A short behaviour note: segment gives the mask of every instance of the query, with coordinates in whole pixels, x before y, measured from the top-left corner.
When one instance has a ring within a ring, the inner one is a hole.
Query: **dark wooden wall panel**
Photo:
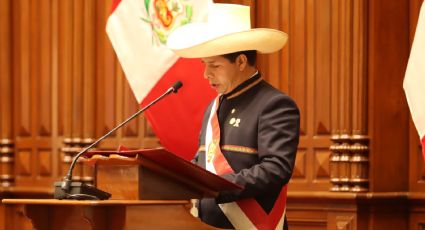
[[[53,10],[51,6],[51,2],[47,0],[42,0],[38,2],[40,8],[38,14],[39,20],[38,22],[40,26],[39,31],[39,40],[40,44],[35,46],[39,48],[39,56],[34,57],[39,60],[37,64],[39,76],[35,79],[39,79],[36,84],[39,92],[36,98],[38,101],[37,115],[40,119],[37,129],[38,136],[49,137],[52,135],[52,98],[52,92],[51,88],[52,82],[52,75],[51,71],[52,67],[52,59],[51,55],[52,51],[52,41],[51,37],[52,33],[51,26],[52,19],[51,17]]]
[[[99,66],[98,71],[99,73],[103,73],[104,78],[98,77],[98,84],[104,87],[98,87],[98,92],[97,98],[98,104],[97,111],[104,111],[97,114],[98,124],[97,134],[104,133],[112,128],[113,128],[114,122],[117,118],[116,115],[115,106],[117,102],[115,85],[119,79],[116,77],[117,69],[116,71],[117,62],[114,58],[113,50],[111,46],[107,42],[107,36],[100,36],[103,42],[103,47],[98,51],[99,53],[98,57],[101,61],[98,62]],[[104,19],[102,23],[107,23]]]
[[[9,1],[0,1],[0,12],[0,74],[1,78],[0,99],[1,101],[0,106],[1,110],[0,117],[0,138],[11,138],[11,133],[12,127],[10,122],[11,118],[11,91],[11,62],[11,28],[10,24],[11,18],[11,6]]]
[[[313,133],[318,136],[323,135],[330,135],[331,131],[331,118],[330,114],[331,104],[331,81],[330,77],[331,57],[331,39],[330,26],[331,14],[330,1],[326,0],[319,3],[315,3],[314,9],[315,21],[314,23],[316,28],[314,31],[315,37],[314,41],[315,45],[314,56],[314,84],[316,89],[313,101],[313,107],[316,112],[316,115],[314,119],[314,127]]]
[[[368,20],[367,11],[367,1],[353,1],[353,16],[354,20],[352,25],[353,29],[352,47],[353,51],[352,66],[353,79],[352,86],[353,87],[352,94],[352,134],[365,136],[368,132],[367,127],[367,85],[367,76],[366,72],[367,54],[367,18]]]
[[[69,137],[71,136],[71,125],[70,121],[71,109],[68,105],[71,105],[71,85],[72,49],[71,42],[73,40],[68,38],[72,37],[72,16],[71,18],[72,9],[71,0],[65,0],[57,2],[57,11],[59,12],[57,15],[58,26],[57,31],[57,44],[58,52],[57,69],[58,73],[57,84],[63,86],[60,90],[56,86],[55,90],[58,95],[57,107],[58,131],[58,135]]]
[[[95,81],[96,79],[95,65],[94,62],[96,59],[96,52],[95,48],[96,36],[96,32],[95,27],[96,23],[96,16],[95,18],[96,9],[95,5],[96,1],[89,1],[85,0],[87,1],[83,1],[83,5],[84,9],[83,14],[83,24],[84,22],[83,31],[84,33],[83,38],[84,42],[83,49],[84,54],[82,59],[84,68],[83,70],[84,82],[85,87],[83,93],[84,97],[83,106],[83,123],[82,121],[83,129],[82,136],[85,138],[92,138],[96,137],[94,132],[95,128],[95,99],[96,87],[97,85]]]
[[[409,114],[404,92],[402,86],[409,53],[409,32],[408,1],[389,1],[380,0],[376,1],[369,1],[369,32],[368,54],[369,58],[368,63],[369,89],[368,96],[369,100],[368,109],[369,114],[368,127],[371,138],[370,152],[371,164],[377,167],[370,167],[370,177],[371,183],[370,190],[375,192],[390,191],[403,191],[407,189],[408,167],[408,130]],[[389,183],[381,178],[391,178],[391,183]],[[380,163],[385,161],[385,166]]]
[[[84,0],[73,0],[71,2],[73,11],[72,12],[72,25],[73,23],[71,39],[72,44],[72,58],[71,81],[69,86],[71,89],[71,103],[65,106],[70,106],[71,110],[70,116],[71,128],[71,137],[76,144],[80,143],[84,137],[82,136],[83,122],[82,118],[84,114],[83,105],[83,99],[85,95],[83,93],[83,89],[87,86],[84,83],[85,76],[83,70],[83,57],[84,51],[83,44],[84,26],[85,24],[83,19],[84,7]]]
[[[288,42],[287,50],[289,51],[289,61],[291,68],[288,68],[291,83],[289,88],[291,95],[295,100],[302,114],[301,119],[301,127],[300,131],[302,137],[306,135],[307,131],[306,124],[307,124],[305,115],[307,106],[306,95],[306,86],[307,78],[306,74],[307,68],[305,61],[306,49],[306,27],[305,23],[306,13],[305,1],[290,1],[289,5],[291,14],[294,20],[290,20],[288,15],[289,27],[287,32],[290,36]],[[264,14],[265,18],[268,14]],[[285,67],[289,67],[287,63]]]

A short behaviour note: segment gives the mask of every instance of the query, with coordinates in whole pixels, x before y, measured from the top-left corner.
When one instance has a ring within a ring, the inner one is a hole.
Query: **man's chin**
[[[223,92],[224,91],[219,88],[220,87],[215,86],[211,86],[211,88],[219,94],[222,94]]]

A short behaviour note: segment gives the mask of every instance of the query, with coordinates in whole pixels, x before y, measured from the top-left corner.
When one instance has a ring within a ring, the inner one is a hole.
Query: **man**
[[[286,42],[288,36],[281,31],[269,29],[250,29],[249,7],[229,4],[213,4],[207,22],[203,24],[190,24],[178,29],[169,37],[168,46],[182,57],[201,58],[205,66],[204,76],[218,93],[217,97],[209,106],[206,111],[200,136],[200,146],[196,159],[197,163],[208,170],[244,187],[243,190],[222,192],[214,199],[202,199],[198,204],[199,216],[205,223],[221,228],[252,229],[288,229],[285,219],[286,189],[293,169],[299,136],[299,111],[293,100],[264,81],[255,65],[257,51],[264,53],[274,52],[282,48]]]

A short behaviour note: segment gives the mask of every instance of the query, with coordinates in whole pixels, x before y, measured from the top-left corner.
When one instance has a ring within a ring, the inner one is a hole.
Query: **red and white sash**
[[[228,219],[236,229],[259,229],[264,230],[283,229],[286,203],[287,184],[282,189],[270,213],[266,213],[254,198],[240,200],[235,202],[219,204],[219,206]],[[214,101],[210,114],[207,128],[205,141],[206,151],[205,161],[207,170],[218,175],[234,172],[221,151],[220,146],[220,128],[217,115],[220,94]]]

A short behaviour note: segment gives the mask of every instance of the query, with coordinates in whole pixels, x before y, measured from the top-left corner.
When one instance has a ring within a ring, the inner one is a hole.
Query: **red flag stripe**
[[[145,115],[148,119],[154,132],[160,140],[162,145],[170,151],[188,160],[192,158],[196,152],[198,145],[199,130],[201,129],[203,115],[209,102],[214,98],[215,92],[209,87],[208,83],[203,77],[203,63],[198,59],[190,59],[180,58],[163,76],[156,84],[142,102],[140,106],[145,106],[168,89],[172,84],[178,80],[182,81],[183,87],[175,94],[170,95],[162,101],[153,106],[146,111]]]
[[[120,4],[121,0],[112,0],[111,7],[111,15],[113,13],[119,4]]]
[[[422,155],[424,158],[425,160],[425,136],[423,136],[421,141],[422,143]]]

